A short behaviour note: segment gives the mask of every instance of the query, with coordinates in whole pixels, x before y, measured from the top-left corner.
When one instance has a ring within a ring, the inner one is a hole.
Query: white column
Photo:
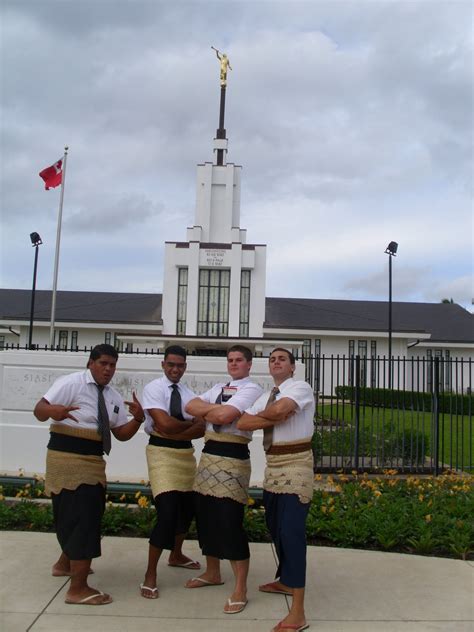
[[[186,318],[186,335],[197,335],[197,318],[198,308],[199,286],[199,243],[193,241],[189,246],[188,275],[187,311]]]
[[[234,337],[239,337],[240,306],[241,271],[242,265],[242,247],[240,243],[232,243],[231,260],[230,293],[229,304],[229,336]]]

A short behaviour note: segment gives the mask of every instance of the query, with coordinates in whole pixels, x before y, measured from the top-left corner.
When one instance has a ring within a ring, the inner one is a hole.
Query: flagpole
[[[62,217],[64,191],[66,175],[66,166],[68,146],[65,146],[62,167],[62,171],[61,190],[58,217],[57,230],[56,245],[52,296],[51,312],[50,333],[50,348],[53,348],[54,342],[55,310],[56,308],[56,297],[58,273],[61,231]]]

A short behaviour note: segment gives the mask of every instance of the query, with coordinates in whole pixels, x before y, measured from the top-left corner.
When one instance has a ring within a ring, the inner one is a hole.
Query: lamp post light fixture
[[[33,281],[31,299],[30,321],[29,328],[29,335],[28,348],[31,349],[33,348],[32,341],[33,330],[34,308],[35,301],[36,281],[37,272],[38,252],[39,246],[43,243],[40,236],[37,232],[33,232],[30,234],[30,238],[32,245],[35,249],[34,267],[33,276]]]
[[[388,387],[392,389],[393,383],[392,360],[392,257],[396,256],[398,246],[398,242],[390,241],[384,253],[389,255],[389,300],[388,323]]]

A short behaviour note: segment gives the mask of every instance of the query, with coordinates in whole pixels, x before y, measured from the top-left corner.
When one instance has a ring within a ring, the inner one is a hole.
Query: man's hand
[[[132,391],[132,395],[133,401],[127,401],[123,402],[129,407],[129,412],[139,424],[143,422],[145,416],[144,411],[134,391]]]
[[[62,421],[66,419],[70,419],[78,423],[78,419],[71,414],[71,411],[78,410],[81,408],[77,406],[71,406],[55,405],[51,404],[49,410],[49,417],[56,421]]]

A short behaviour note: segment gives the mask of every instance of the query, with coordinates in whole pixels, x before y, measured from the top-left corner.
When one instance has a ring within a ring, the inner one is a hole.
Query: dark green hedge
[[[428,412],[432,411],[433,398],[432,393],[412,391],[362,387],[360,390],[359,400],[362,405],[410,410],[415,410]],[[451,414],[467,415],[474,413],[474,396],[448,393],[440,393],[438,397],[439,407],[439,412]],[[341,399],[353,402],[355,398],[355,387],[349,386],[338,386],[335,390],[336,396]]]

